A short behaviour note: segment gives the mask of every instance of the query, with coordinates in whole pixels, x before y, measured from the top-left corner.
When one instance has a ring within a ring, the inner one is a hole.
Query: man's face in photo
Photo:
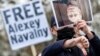
[[[75,23],[83,18],[82,17],[81,11],[77,6],[69,5],[67,8],[67,14],[68,18],[71,22]]]

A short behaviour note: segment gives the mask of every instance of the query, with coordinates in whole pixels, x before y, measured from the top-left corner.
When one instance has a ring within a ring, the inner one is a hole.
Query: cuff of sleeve
[[[89,40],[91,42],[89,43],[95,42],[99,39],[98,38],[94,32],[92,32],[94,36],[93,39]]]

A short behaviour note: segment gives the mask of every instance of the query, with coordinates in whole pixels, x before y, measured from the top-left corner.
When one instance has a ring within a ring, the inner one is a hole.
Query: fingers
[[[80,42],[77,42],[82,44],[84,48],[89,48],[89,42],[87,38],[83,36],[79,36],[81,37],[76,37],[80,39],[80,41],[78,40]],[[76,39],[76,41],[77,41],[77,40]]]
[[[87,38],[83,36],[81,40],[82,44],[83,44],[84,48],[89,48],[89,42]]]
[[[76,28],[80,29],[84,27],[87,26],[86,22],[87,21],[81,20],[74,24],[74,27],[78,27]]]
[[[77,43],[77,47],[80,48],[84,55],[85,56],[87,56],[87,52],[86,49],[89,48],[89,42],[87,38],[83,36],[79,36],[81,37],[77,37],[76,39],[81,39],[77,41],[80,41],[78,42]]]

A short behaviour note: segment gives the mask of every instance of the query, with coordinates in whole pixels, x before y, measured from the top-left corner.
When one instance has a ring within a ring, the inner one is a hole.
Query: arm
[[[77,42],[78,44],[82,38],[83,37],[77,37],[79,38],[75,38],[67,40],[60,40],[51,45],[44,49],[43,53],[42,51],[42,56],[55,56],[60,53],[64,51],[64,49],[69,48],[76,46],[77,46]]]
[[[100,56],[100,41],[98,37],[92,32],[91,31],[88,27],[88,24],[87,26],[86,21],[82,20],[80,20],[76,25],[76,26],[78,29],[83,31],[86,35],[89,40],[90,43],[96,55],[96,56]]]
[[[60,40],[54,43],[55,44],[50,45],[43,50],[42,55],[43,56],[56,56],[56,55],[64,50],[63,47],[63,43],[64,45],[65,40]]]
[[[96,54],[96,56],[100,56],[100,39],[95,35],[96,34],[92,32],[94,36],[91,40],[89,40],[91,45],[93,48]]]
[[[96,45],[99,47],[100,47],[100,40],[98,36],[93,32],[91,32],[91,33],[86,35],[89,39],[90,42],[93,46]]]

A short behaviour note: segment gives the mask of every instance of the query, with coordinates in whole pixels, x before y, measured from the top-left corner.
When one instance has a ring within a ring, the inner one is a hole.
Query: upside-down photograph
[[[54,15],[56,22],[58,28],[68,25],[75,23],[80,20],[82,19],[88,22],[91,22],[93,18],[91,6],[91,1],[89,0],[54,0],[50,3],[52,3],[52,7],[53,9]]]

